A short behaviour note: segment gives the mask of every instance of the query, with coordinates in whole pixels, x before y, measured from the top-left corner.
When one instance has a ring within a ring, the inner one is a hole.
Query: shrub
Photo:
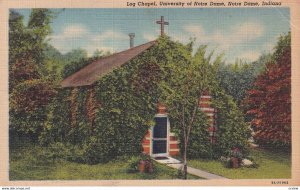
[[[214,147],[214,153],[217,157],[224,156],[228,157],[233,147],[238,147],[240,151],[244,156],[248,156],[249,152],[249,145],[248,140],[251,136],[251,131],[249,127],[244,120],[244,116],[241,110],[239,109],[231,96],[225,94],[224,90],[216,88],[213,93],[213,107],[217,109],[217,124],[218,128],[217,133],[217,141]]]
[[[106,145],[111,142],[105,142],[103,141],[99,138],[91,137],[89,142],[88,142],[86,147],[84,151],[84,159],[86,162],[86,163],[90,164],[105,163],[115,158],[115,154],[114,153],[115,149],[108,146]]]
[[[54,163],[55,160],[67,159],[65,158],[69,156],[67,155],[70,155],[69,149],[62,143],[58,142],[57,143],[51,144],[49,147],[44,149],[47,156],[48,155],[50,160],[51,159],[52,159]]]
[[[228,168],[232,168],[232,163],[230,159],[223,162],[224,167]]]
[[[139,164],[141,160],[141,157],[137,156],[133,156],[129,161],[129,163],[128,163],[126,171],[129,173],[134,173],[139,171]]]
[[[81,147],[83,146],[74,145],[70,145],[69,149],[69,153],[70,153],[67,158],[68,162],[69,161],[80,163],[86,163],[85,158],[86,157],[85,154],[86,153],[85,150],[85,146]]]
[[[139,167],[141,162],[144,161],[144,173],[153,173],[155,170],[155,165],[152,160],[150,156],[145,154],[140,154],[137,156],[133,156],[131,157],[127,166],[127,172],[130,173],[138,172],[139,171]]]

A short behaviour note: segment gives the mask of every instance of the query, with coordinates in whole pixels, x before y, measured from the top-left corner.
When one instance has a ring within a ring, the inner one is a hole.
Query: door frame
[[[170,124],[169,119],[167,114],[157,114],[156,113],[155,118],[167,118],[167,135],[166,139],[167,139],[166,147],[167,145],[166,149],[166,153],[153,154],[153,138],[154,140],[153,135],[154,135],[153,131],[155,126],[152,126],[151,129],[150,146],[150,155],[151,157],[164,156],[169,156],[169,152],[170,140]]]

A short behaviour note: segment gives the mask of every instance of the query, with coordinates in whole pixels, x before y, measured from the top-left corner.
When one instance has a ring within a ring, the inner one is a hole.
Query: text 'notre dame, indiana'
[[[198,1],[189,1],[191,2],[185,1],[186,2],[180,1],[159,1],[147,2],[140,1],[136,2],[126,2],[126,6],[129,7],[207,7],[211,6],[216,7],[239,7],[243,6],[250,7],[269,6],[281,6],[282,3],[279,1],[258,1],[260,2],[250,1],[239,2],[231,1],[227,2],[217,1],[206,2]]]

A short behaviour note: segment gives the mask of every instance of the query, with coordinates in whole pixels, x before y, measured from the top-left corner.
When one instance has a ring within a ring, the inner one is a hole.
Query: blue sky
[[[187,43],[191,37],[196,37],[196,46],[203,44],[207,44],[210,50],[216,50],[216,53],[225,52],[224,59],[228,62],[233,62],[237,57],[249,61],[254,61],[264,52],[270,52],[276,43],[278,37],[282,34],[286,34],[290,29],[290,13],[289,8],[279,7],[281,8],[220,8],[188,9],[190,8],[154,9],[150,8],[146,9],[135,8],[131,9],[65,9],[64,11],[57,9],[53,10],[61,12],[53,21],[51,25],[53,32],[50,37],[50,43],[62,53],[66,53],[71,50],[77,48],[85,48],[90,56],[96,49],[114,52],[118,52],[129,48],[129,40],[128,33],[134,32],[136,34],[135,41],[135,46],[156,39],[160,33],[160,27],[155,22],[163,15],[170,25],[165,27],[165,31],[170,37],[183,43]],[[31,9],[17,9],[18,12],[25,16],[25,21],[28,19]]]

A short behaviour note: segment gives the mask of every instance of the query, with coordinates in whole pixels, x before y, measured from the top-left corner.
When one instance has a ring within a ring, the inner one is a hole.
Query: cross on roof
[[[169,25],[169,22],[165,22],[164,20],[164,16],[161,16],[161,20],[160,21],[156,21],[157,24],[160,24],[161,28],[161,36],[165,35],[164,34],[164,25]]]

